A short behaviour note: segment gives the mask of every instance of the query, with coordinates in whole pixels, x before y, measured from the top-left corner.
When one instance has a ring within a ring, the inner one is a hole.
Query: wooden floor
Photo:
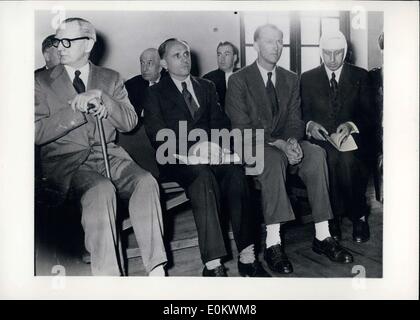
[[[371,184],[367,191],[368,201],[371,211],[369,222],[371,233],[371,238],[367,243],[357,244],[352,241],[352,226],[350,221],[345,219],[342,226],[343,236],[342,245],[351,251],[354,257],[354,263],[347,265],[335,264],[323,256],[318,255],[312,251],[311,246],[314,234],[313,224],[289,223],[284,230],[285,237],[286,251],[294,267],[294,272],[286,277],[354,277],[352,270],[354,266],[359,265],[365,269],[366,277],[373,278],[382,278],[382,251],[383,209],[382,204],[374,200],[374,190]],[[166,237],[175,249],[179,247],[184,248],[170,252],[168,270],[168,276],[201,276],[203,266],[201,261],[196,239],[197,235],[191,210],[188,203],[166,213],[167,228]],[[72,236],[65,235],[65,240],[57,246],[45,243],[37,238],[36,259],[36,275],[52,275],[51,271],[54,265],[61,265],[65,267],[66,275],[71,276],[83,276],[90,275],[90,265],[82,262],[83,245],[82,240],[83,236],[80,232],[76,237],[72,231]],[[224,263],[228,270],[228,276],[239,276],[237,269],[237,251],[233,240],[228,240],[231,252]],[[127,268],[129,276],[145,276],[145,271],[140,257],[128,259]],[[129,247],[136,247],[134,234],[128,234],[126,240]],[[268,271],[260,249],[259,258]],[[285,276],[272,273],[273,276]]]

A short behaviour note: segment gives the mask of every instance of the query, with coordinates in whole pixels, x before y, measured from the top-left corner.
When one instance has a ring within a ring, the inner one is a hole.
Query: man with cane
[[[80,18],[70,18],[63,21],[57,30],[53,45],[57,47],[61,64],[51,70],[35,75],[35,143],[41,146],[41,160],[43,176],[49,187],[59,191],[65,197],[77,198],[82,209],[82,223],[85,233],[85,245],[91,256],[92,275],[123,275],[120,243],[115,225],[117,193],[120,198],[128,201],[129,214],[142,255],[143,262],[149,275],[166,275],[163,267],[167,260],[162,238],[163,228],[159,197],[159,186],[150,173],[138,166],[123,149],[115,144],[116,131],[127,132],[134,128],[138,120],[134,108],[130,103],[120,75],[112,70],[96,66],[89,61],[89,56],[96,40],[96,34],[92,23]]]

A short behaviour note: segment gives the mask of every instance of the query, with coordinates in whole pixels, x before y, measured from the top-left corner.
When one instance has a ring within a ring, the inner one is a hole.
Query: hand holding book
[[[337,132],[335,133],[334,133],[329,136],[324,133],[323,134],[325,139],[331,144],[339,151],[342,152],[346,152],[356,150],[358,149],[357,144],[356,144],[354,139],[351,135],[351,134],[347,136],[341,133],[341,134]]]

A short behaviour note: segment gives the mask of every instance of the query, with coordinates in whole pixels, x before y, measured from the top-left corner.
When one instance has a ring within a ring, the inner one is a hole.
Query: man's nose
[[[60,52],[64,50],[65,49],[61,42],[59,42],[58,45],[57,50]]]
[[[184,63],[188,63],[189,60],[187,56],[182,56],[182,62]]]

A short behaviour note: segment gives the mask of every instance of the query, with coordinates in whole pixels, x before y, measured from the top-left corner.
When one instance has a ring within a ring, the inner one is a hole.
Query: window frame
[[[302,45],[301,40],[301,23],[299,11],[291,11],[289,20],[290,26],[290,43],[284,47],[290,47],[290,70],[300,75],[302,67],[301,65],[302,47],[317,47],[320,45],[314,44],[306,44]],[[338,16],[324,16],[321,18],[333,18],[339,20],[339,29],[344,35],[348,43],[350,39],[350,11],[340,11]],[[241,67],[246,66],[246,48],[252,46],[253,44],[246,43],[245,38],[245,29],[244,12],[239,12],[240,16],[240,55]],[[320,23],[320,32],[321,34],[322,23]]]

